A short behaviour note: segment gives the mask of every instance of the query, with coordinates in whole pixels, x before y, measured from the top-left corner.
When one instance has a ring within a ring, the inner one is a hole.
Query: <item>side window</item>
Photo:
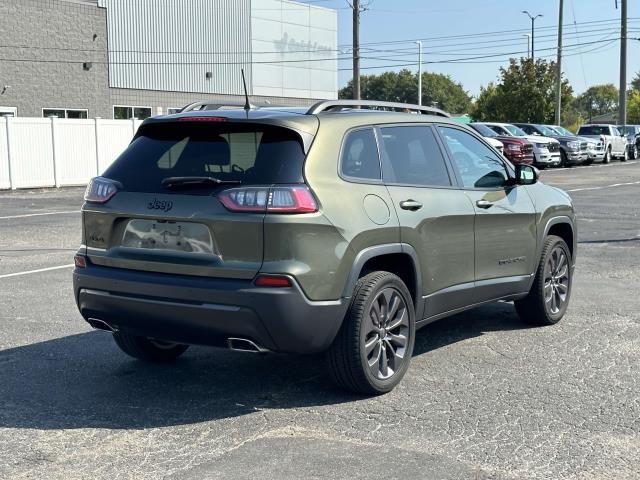
[[[354,178],[369,180],[381,180],[381,172],[377,145],[373,129],[372,128],[353,131],[348,134],[343,146],[341,161],[341,170],[343,175]]]
[[[614,136],[619,136],[621,135],[619,131],[616,127],[611,127],[613,137]]]
[[[504,162],[497,156],[495,152],[473,136],[461,130],[447,127],[439,127],[452,156],[453,161],[459,172],[465,187],[478,188],[492,188],[504,186],[509,177]]]
[[[381,153],[383,157],[385,166],[391,169],[388,175],[385,169],[385,180],[396,183],[425,186],[451,186],[451,180],[449,176],[444,158],[431,128],[422,126],[403,126],[399,127],[387,127],[381,128]]]

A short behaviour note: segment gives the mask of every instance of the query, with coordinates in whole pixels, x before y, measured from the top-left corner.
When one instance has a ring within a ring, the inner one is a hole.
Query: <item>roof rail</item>
[[[316,103],[306,113],[310,115],[323,112],[353,109],[390,110],[412,113],[450,117],[449,114],[437,108],[412,104],[391,102],[366,100],[324,100]]]
[[[211,101],[200,101],[192,103],[184,107],[180,111],[180,113],[188,112],[192,111],[211,110],[234,109],[236,108],[241,109],[245,106],[245,101],[225,101],[213,100]],[[253,109],[259,108],[255,105],[250,104],[250,108]]]

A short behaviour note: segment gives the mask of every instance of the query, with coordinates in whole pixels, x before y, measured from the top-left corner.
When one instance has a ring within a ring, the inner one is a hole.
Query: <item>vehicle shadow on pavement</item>
[[[277,409],[328,405],[354,401],[363,398],[341,392],[331,387],[325,373],[322,356],[262,355],[194,347],[173,365],[152,365],[130,359],[118,350],[108,333],[95,331],[0,351],[0,428],[68,429],[89,428],[138,429],[190,424],[245,415],[264,409]],[[427,354],[447,345],[482,335],[486,331],[509,330],[527,327],[517,317],[511,304],[496,304],[465,313],[428,326],[418,332],[415,355]]]

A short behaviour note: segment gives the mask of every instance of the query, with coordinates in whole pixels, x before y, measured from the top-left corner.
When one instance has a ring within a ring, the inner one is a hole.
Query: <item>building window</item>
[[[42,116],[46,118],[49,117],[65,118],[70,119],[84,119],[88,118],[88,109],[76,109],[54,108],[42,108]]]
[[[0,117],[16,117],[17,115],[17,108],[15,107],[6,107],[0,106]]]
[[[113,111],[114,119],[130,119],[135,118],[141,120],[151,117],[152,113],[151,107],[127,106],[114,106]]]
[[[168,108],[167,110],[167,114],[170,115],[180,113],[180,110],[181,112],[182,108]]]

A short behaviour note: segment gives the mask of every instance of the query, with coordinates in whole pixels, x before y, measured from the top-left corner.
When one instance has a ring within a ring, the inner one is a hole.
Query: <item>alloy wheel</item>
[[[366,316],[364,343],[365,360],[372,375],[379,379],[384,380],[389,378],[399,371],[402,365],[406,360],[407,348],[409,341],[409,315],[406,303],[400,292],[391,286],[378,292],[370,306]]]
[[[545,302],[550,313],[554,315],[560,312],[567,301],[569,290],[569,263],[567,255],[561,247],[557,245],[552,251],[547,260],[544,270],[544,296]]]

